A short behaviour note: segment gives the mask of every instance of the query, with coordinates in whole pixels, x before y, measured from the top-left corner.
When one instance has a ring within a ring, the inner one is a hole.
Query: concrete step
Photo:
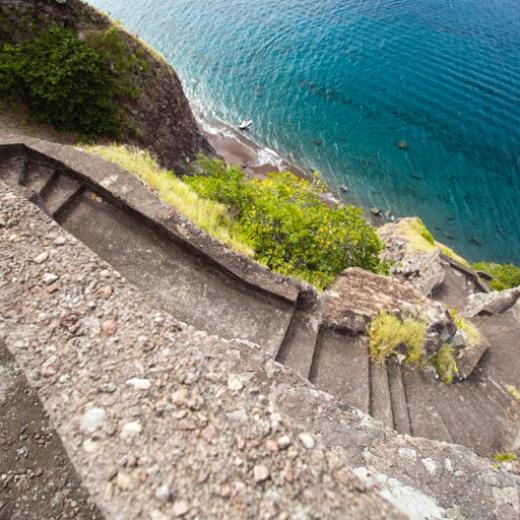
[[[78,195],[82,188],[82,185],[76,180],[64,174],[59,174],[50,185],[48,190],[44,193],[43,198],[49,212],[53,217],[57,217],[59,213],[63,211],[73,198]]]
[[[366,337],[362,335],[352,336],[341,335],[333,331],[326,329],[320,331],[310,375],[310,380],[321,389],[335,396],[344,403],[360,409],[365,413],[369,413],[369,369],[368,342]]]
[[[410,369],[402,372],[402,380],[406,395],[409,412],[411,435],[449,442],[453,442],[453,440],[443,418],[438,412],[436,408],[437,394],[437,388],[441,383],[434,383],[428,375],[423,374],[420,370]]]
[[[54,168],[34,162],[28,161],[24,183],[25,186],[36,192],[41,194],[44,188],[55,173]]]
[[[294,304],[254,289],[239,280],[227,276],[207,261],[200,258],[132,213],[109,203],[90,191],[86,191],[74,200],[61,220],[61,224],[140,289],[151,296],[175,317],[211,334],[217,334],[225,338],[240,338],[257,344],[269,355],[275,357],[288,329],[294,311]]]
[[[10,156],[3,158],[0,163],[0,180],[12,185],[23,184],[23,180],[26,172],[27,166],[26,160],[22,157],[15,155]]]
[[[396,362],[392,360],[387,363],[388,378],[394,425],[394,429],[401,433],[411,434],[411,430],[407,398],[402,378],[402,372],[404,369]]]
[[[309,309],[297,309],[294,314],[277,356],[276,360],[290,367],[300,374],[305,379],[309,378],[319,332],[319,327],[321,319],[321,309],[322,305],[319,301]]]
[[[394,422],[388,377],[386,365],[377,363],[370,360],[369,365],[370,395],[370,404],[369,413],[375,418],[383,422],[384,425],[392,429],[394,428]]]

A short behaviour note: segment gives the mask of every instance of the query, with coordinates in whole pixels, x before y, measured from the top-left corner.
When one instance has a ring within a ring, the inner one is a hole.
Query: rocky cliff
[[[109,35],[111,45],[117,49],[124,67],[124,73],[118,70],[117,63],[110,64],[113,74],[117,76],[124,74],[129,93],[118,97],[117,102],[123,108],[125,122],[120,140],[126,143],[147,148],[157,156],[163,166],[183,171],[188,163],[200,152],[211,152],[211,148],[199,130],[185,96],[179,79],[169,64],[157,53],[149,48],[136,37],[126,32],[114,22],[80,0],[53,1],[39,0],[0,0],[0,48],[6,43],[20,44],[41,30],[56,24],[74,30],[81,40],[94,41],[106,38],[107,32],[112,31]]]

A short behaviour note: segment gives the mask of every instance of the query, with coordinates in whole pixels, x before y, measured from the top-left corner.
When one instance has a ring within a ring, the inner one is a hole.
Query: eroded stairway
[[[230,270],[207,257],[191,244],[166,232],[160,222],[151,220],[122,196],[111,193],[113,167],[95,158],[97,180],[77,166],[90,159],[84,154],[67,146],[62,158],[25,146],[0,143],[0,180],[26,189],[26,194],[62,226],[109,263],[131,282],[179,319],[207,332],[227,338],[240,338],[255,343],[264,351],[343,402],[370,414],[398,432],[462,444],[488,456],[504,450],[518,429],[516,418],[510,416],[512,397],[505,388],[508,384],[520,387],[520,356],[511,354],[520,336],[520,307],[516,305],[499,316],[481,317],[482,330],[492,345],[470,378],[462,383],[444,385],[418,370],[406,369],[393,362],[383,367],[369,361],[367,337],[360,335],[344,335],[320,325],[324,302],[319,298],[288,297],[241,278]],[[471,282],[450,271],[447,279],[463,285]],[[140,183],[120,168],[118,175],[127,177],[133,191]],[[452,299],[461,295],[456,286],[444,290]],[[101,169],[107,167],[106,177]]]

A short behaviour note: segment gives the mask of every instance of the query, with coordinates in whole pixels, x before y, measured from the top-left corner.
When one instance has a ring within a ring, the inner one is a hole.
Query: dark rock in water
[[[451,221],[455,220],[455,216],[448,216],[446,220]]]
[[[371,209],[371,213],[375,216],[381,216],[382,214],[382,210],[380,208],[376,207],[375,207]]]
[[[412,178],[418,180],[422,180],[422,177],[416,173],[414,171],[411,175]]]
[[[347,193],[349,190],[350,189],[346,186],[340,186],[340,191],[343,193]]]
[[[322,146],[323,142],[321,139],[317,139],[313,141],[314,145],[318,147],[321,146]]]
[[[471,243],[478,246],[482,246],[482,242],[478,239],[474,237],[471,237],[470,240]]]
[[[406,140],[402,140],[397,143],[397,147],[401,150],[406,150],[410,147],[409,146]]]

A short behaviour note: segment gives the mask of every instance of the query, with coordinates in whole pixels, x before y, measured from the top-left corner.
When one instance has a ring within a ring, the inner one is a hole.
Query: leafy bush
[[[489,284],[490,288],[499,291],[509,289],[520,285],[520,267],[513,264],[501,264],[485,262],[480,262],[473,265],[473,268],[478,271],[483,271],[490,275],[493,279]]]
[[[227,166],[223,161],[203,159],[199,162],[206,174],[183,178],[200,196],[227,205],[247,242],[254,251],[256,259],[273,270],[282,274],[299,277],[322,289],[330,284],[336,275],[348,267],[356,266],[375,272],[382,272],[386,267],[379,258],[383,245],[373,228],[366,222],[360,209],[352,207],[329,207],[320,196],[324,188],[318,180],[314,183],[287,172],[270,174],[268,178],[263,180],[248,178],[240,168]]]
[[[450,384],[458,374],[458,369],[454,357],[454,347],[445,343],[440,348],[433,360],[433,364],[441,381],[446,384]]]
[[[115,145],[105,146],[83,146],[85,151],[99,156],[124,168],[138,177],[153,189],[157,190],[162,200],[174,207],[188,218],[202,230],[241,253],[253,257],[253,252],[244,241],[229,215],[227,210],[222,204],[202,198],[170,171],[161,169],[150,153],[139,149],[122,145]]]
[[[102,57],[104,63],[108,65],[114,76],[114,85],[116,95],[124,97],[133,98],[137,97],[139,91],[135,83],[133,74],[142,69],[147,69],[150,65],[145,59],[141,57],[142,51],[131,49],[128,43],[124,40],[120,31],[114,27],[103,31],[97,31],[86,34],[86,43]]]
[[[450,315],[457,329],[462,331],[466,339],[466,346],[470,348],[478,345],[481,341],[481,335],[479,331],[473,324],[469,322],[463,317],[459,314],[457,309],[455,308],[449,310]]]
[[[381,312],[372,322],[369,329],[369,349],[372,360],[378,363],[383,363],[392,355],[396,353],[398,348],[402,346],[407,348],[406,363],[416,365],[422,361],[423,353],[423,349],[426,333],[426,325],[420,321],[415,319],[409,318],[402,320],[396,316],[388,312]]]
[[[117,106],[114,101],[115,89],[113,80],[101,55],[79,39],[73,31],[57,26],[53,26],[20,45],[5,45],[0,53],[0,95],[5,95],[14,90],[22,92],[26,99],[31,113],[41,121],[54,125],[58,130],[75,131],[88,136],[97,134],[116,135],[119,128],[119,119]]]

